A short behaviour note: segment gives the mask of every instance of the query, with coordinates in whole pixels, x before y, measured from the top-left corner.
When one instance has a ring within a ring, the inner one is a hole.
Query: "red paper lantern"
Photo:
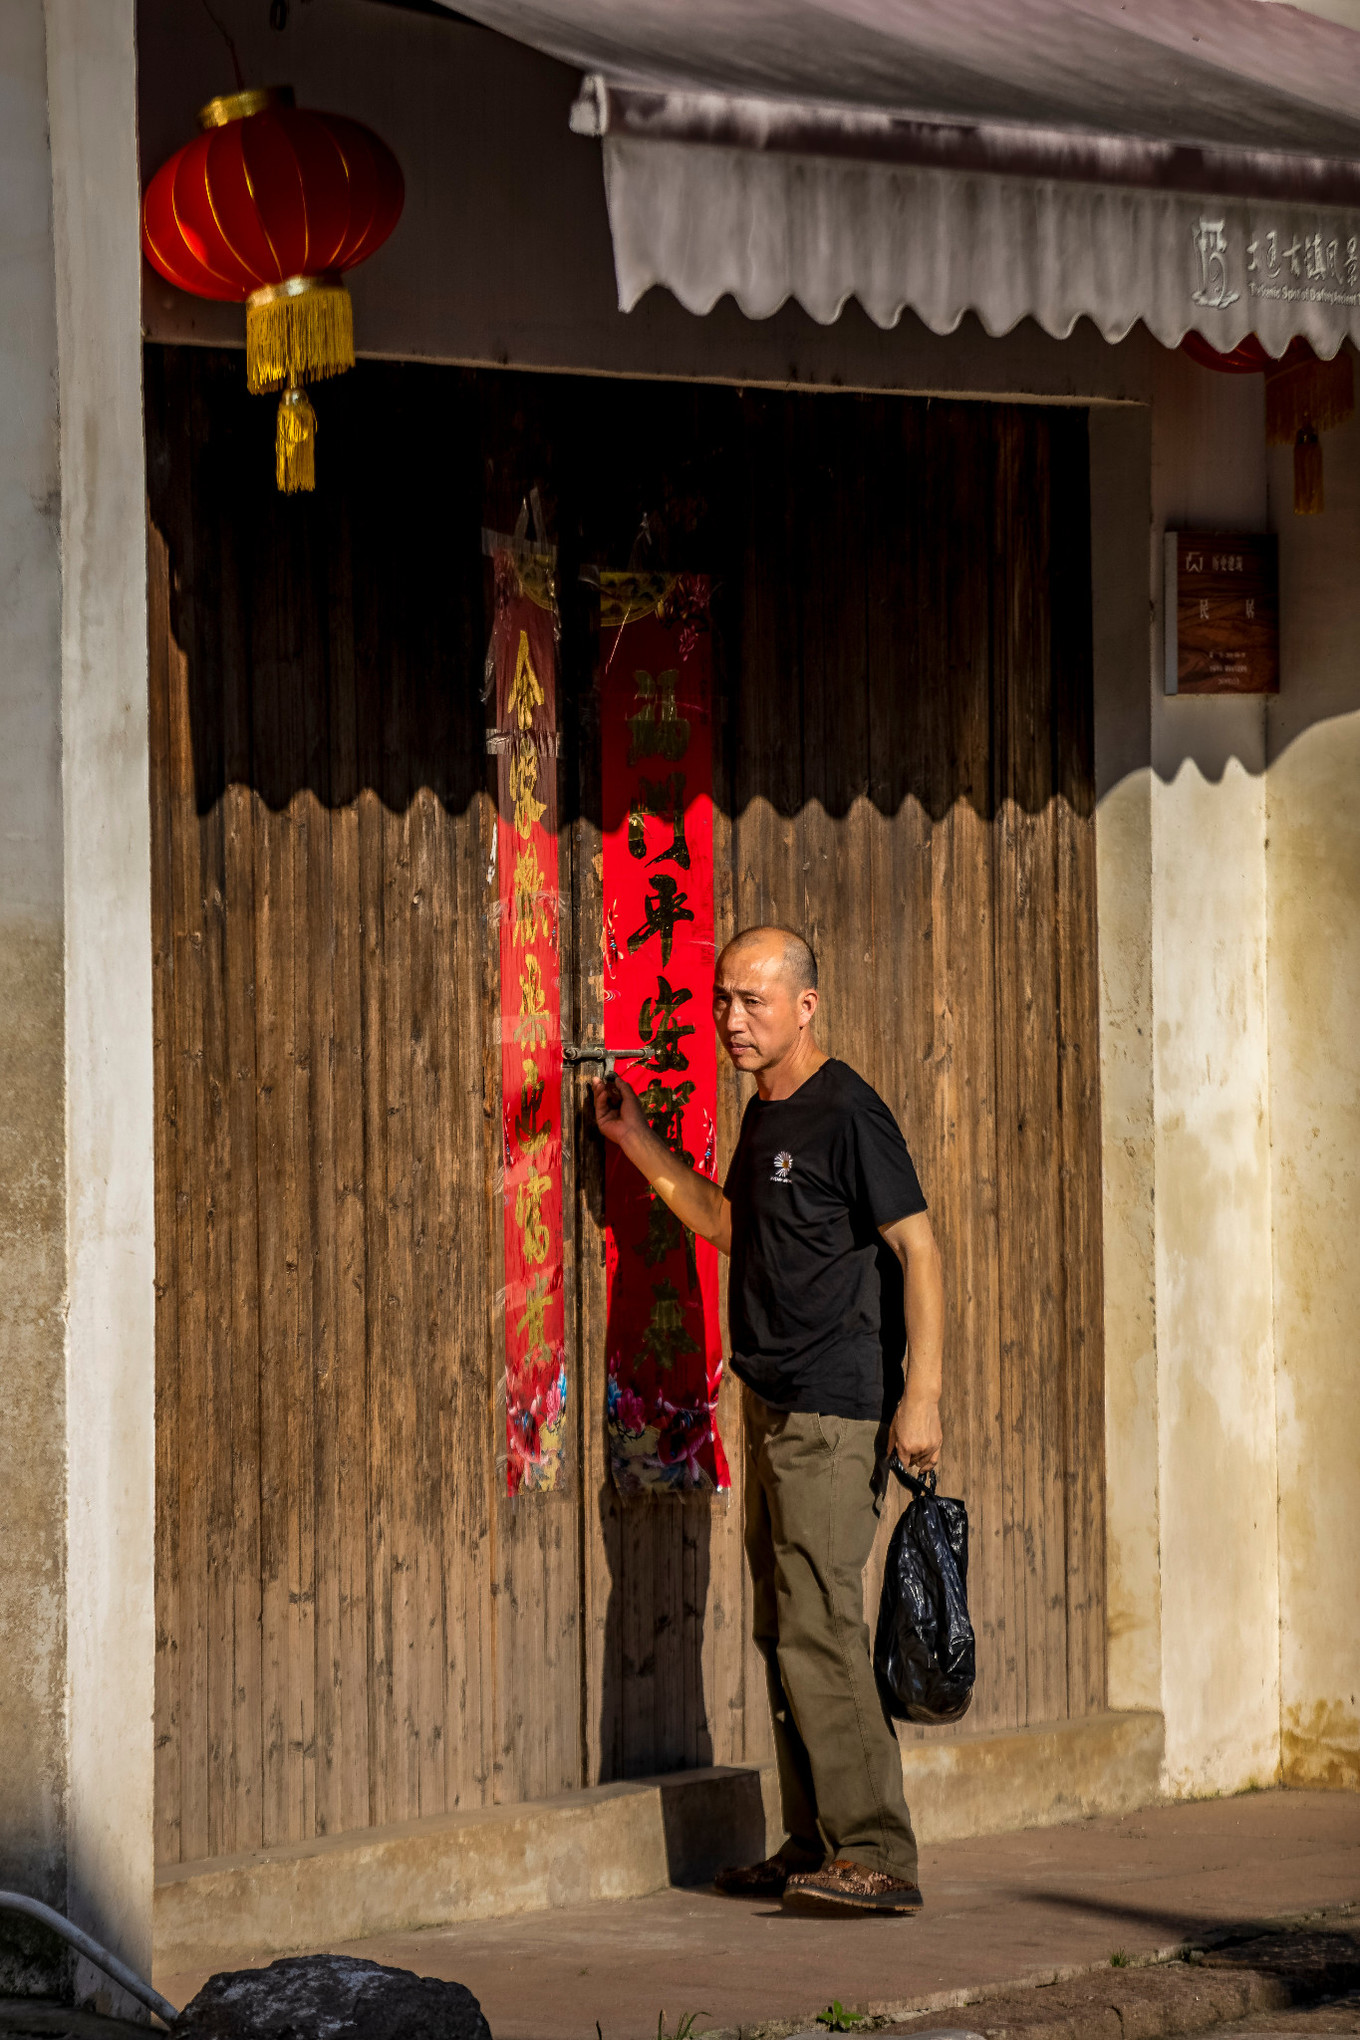
[[[152,266],[171,283],[197,296],[246,304],[247,384],[253,393],[281,390],[276,447],[277,485],[286,492],[314,488],[315,417],[303,383],[342,372],[354,363],[352,304],[341,274],[380,248],[397,223],[404,201],[404,179],[392,151],[368,128],[344,117],[297,109],[291,87],[244,91],[212,100],[197,116],[202,133],[161,166],[145,192],[141,243]]]
[[[1324,508],[1322,454],[1318,433],[1347,422],[1354,410],[1353,359],[1344,344],[1330,361],[1319,358],[1305,338],[1296,335],[1278,360],[1270,356],[1257,337],[1249,332],[1234,350],[1221,353],[1194,331],[1189,331],[1180,346],[1200,366],[1227,373],[1263,372],[1265,379],[1267,444],[1294,446],[1294,482],[1293,505],[1296,514],[1320,514]]]

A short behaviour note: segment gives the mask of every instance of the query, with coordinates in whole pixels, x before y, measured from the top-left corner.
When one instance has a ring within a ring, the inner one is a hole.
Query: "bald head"
[[[801,934],[780,924],[762,924],[739,931],[724,948],[718,960],[719,966],[756,954],[778,960],[779,974],[793,997],[805,991],[816,991],[818,986],[818,968],[816,956],[811,946]]]
[[[816,991],[818,987],[818,961],[811,944],[794,928],[784,928],[775,921],[756,928],[740,928],[717,960],[721,964],[760,957],[778,964],[780,977],[796,999],[798,991]]]

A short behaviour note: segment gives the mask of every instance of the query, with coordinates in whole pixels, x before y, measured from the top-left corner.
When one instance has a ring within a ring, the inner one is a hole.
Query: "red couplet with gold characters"
[[[498,755],[497,880],[500,955],[506,1439],[508,1493],[551,1489],[563,1484],[567,1397],[563,1283],[562,1109],[557,782],[558,680],[554,557],[511,539],[488,541],[493,564],[496,730],[492,740]]]
[[[651,1125],[671,1149],[711,1176],[716,1166],[716,1047],[710,1015],[714,947],[712,670],[709,580],[691,575],[601,574],[599,683],[602,737],[605,1040],[611,1050],[643,1049],[645,1058],[625,1066]],[[708,1491],[728,1486],[728,1471],[715,1419],[721,1368],[716,1250],[681,1226],[621,1151],[611,1146],[606,1159],[607,1417],[613,1478],[622,1493]]]

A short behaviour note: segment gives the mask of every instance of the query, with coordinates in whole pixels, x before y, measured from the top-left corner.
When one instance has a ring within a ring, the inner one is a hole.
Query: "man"
[[[617,1077],[594,1085],[596,1118],[683,1223],[731,1256],[729,1307],[732,1369],[745,1384],[746,1547],[754,1584],[754,1635],[767,1667],[786,1840],[776,1857],[719,1875],[719,1888],[733,1895],[781,1897],[786,1908],[910,1914],[921,1909],[916,1845],[903,1795],[899,1746],[877,1696],[862,1605],[862,1574],[874,1539],[885,1449],[919,1470],[939,1461],[943,1307],[940,1262],[914,1167],[890,1109],[860,1077],[816,1045],[817,967],[810,945],[787,929],[757,926],[738,934],[717,959],[712,1006],[718,1035],[735,1067],[756,1077],[735,1153],[722,1188],[678,1159],[649,1127],[634,1091]],[[879,1236],[895,1253],[904,1284],[907,1354],[904,1392],[884,1436]]]

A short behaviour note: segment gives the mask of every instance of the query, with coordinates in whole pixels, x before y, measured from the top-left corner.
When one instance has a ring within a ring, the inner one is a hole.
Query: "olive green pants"
[[[915,1884],[918,1850],[904,1799],[899,1745],[878,1697],[863,1606],[863,1576],[878,1522],[877,1472],[880,1427],[871,1421],[776,1411],[747,1389],[745,1396],[746,1496],[745,1543],[753,1581],[754,1639],[766,1663],[788,1859],[808,1868],[839,1855]]]

